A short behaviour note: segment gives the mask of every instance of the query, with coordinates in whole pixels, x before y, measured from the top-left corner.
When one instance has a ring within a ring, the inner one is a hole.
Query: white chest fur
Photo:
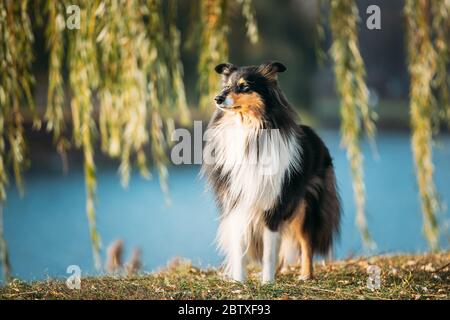
[[[280,194],[286,174],[292,169],[300,167],[301,153],[301,148],[297,143],[296,132],[284,136],[278,129],[262,129],[244,125],[238,121],[228,121],[219,124],[207,132],[210,147],[214,150],[213,165],[217,168],[221,168],[222,175],[228,177],[227,200],[230,206],[237,204],[241,209],[253,211],[268,210],[274,206]]]

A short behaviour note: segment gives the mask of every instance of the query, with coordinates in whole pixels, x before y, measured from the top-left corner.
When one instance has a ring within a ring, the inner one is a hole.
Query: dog
[[[329,151],[318,135],[308,126],[297,124],[298,117],[278,85],[278,74],[287,70],[281,62],[269,62],[258,66],[247,66],[239,67],[229,63],[223,63],[216,66],[215,71],[222,76],[223,89],[215,97],[216,108],[206,131],[202,170],[215,194],[220,213],[220,222],[217,235],[218,248],[225,257],[224,268],[226,275],[236,281],[242,282],[246,280],[246,267],[249,262],[262,263],[262,283],[273,282],[277,273],[284,267],[301,262],[301,281],[313,278],[313,254],[327,254],[339,233],[341,213],[332,160]]]

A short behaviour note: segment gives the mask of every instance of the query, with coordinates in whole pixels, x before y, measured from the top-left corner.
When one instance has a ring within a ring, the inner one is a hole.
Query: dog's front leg
[[[239,214],[235,214],[230,216],[230,222],[229,235],[230,237],[228,257],[227,257],[231,275],[232,279],[239,282],[244,282],[246,279],[245,251],[244,230],[244,224],[241,220]]]
[[[262,283],[269,283],[274,281],[278,260],[279,251],[280,245],[280,235],[278,231],[272,231],[265,226],[263,234],[263,262],[262,279]]]

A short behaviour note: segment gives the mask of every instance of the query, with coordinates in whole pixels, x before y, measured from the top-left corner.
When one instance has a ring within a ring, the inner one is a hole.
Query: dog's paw
[[[244,277],[238,277],[226,276],[222,278],[224,281],[232,283],[237,283],[242,284],[246,282],[246,278]]]
[[[233,275],[229,275],[227,278],[229,282],[242,283],[244,283],[245,282],[247,277],[246,276],[245,274],[237,274]]]
[[[227,282],[242,283],[246,282],[247,278],[247,274],[244,272],[238,272],[234,274],[226,272],[221,272],[220,271],[219,276],[222,280]]]
[[[264,279],[264,277],[261,281],[262,286],[263,285],[267,285],[272,284],[275,282],[274,279]]]
[[[298,278],[298,280],[302,281],[306,281],[314,279],[313,278],[313,276],[309,274],[303,274],[305,275],[300,275]]]
[[[271,284],[275,282],[275,275],[270,274],[266,274],[262,273],[261,278],[261,284],[265,285],[266,284]]]
[[[278,273],[281,274],[288,274],[290,272],[290,268],[287,266],[283,266],[279,271]]]
[[[236,278],[230,278],[230,281],[233,282],[242,284],[246,282],[246,278],[244,277],[240,277]]]

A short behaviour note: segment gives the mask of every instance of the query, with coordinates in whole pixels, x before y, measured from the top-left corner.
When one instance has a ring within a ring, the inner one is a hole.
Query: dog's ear
[[[273,62],[269,62],[262,64],[259,68],[260,73],[264,76],[269,79],[274,80],[277,78],[278,73],[280,73],[285,71],[288,69],[280,62],[275,62],[277,61]]]
[[[215,67],[215,71],[219,74],[223,75],[224,76],[228,76],[234,71],[238,68],[232,64],[228,63],[221,63]]]

